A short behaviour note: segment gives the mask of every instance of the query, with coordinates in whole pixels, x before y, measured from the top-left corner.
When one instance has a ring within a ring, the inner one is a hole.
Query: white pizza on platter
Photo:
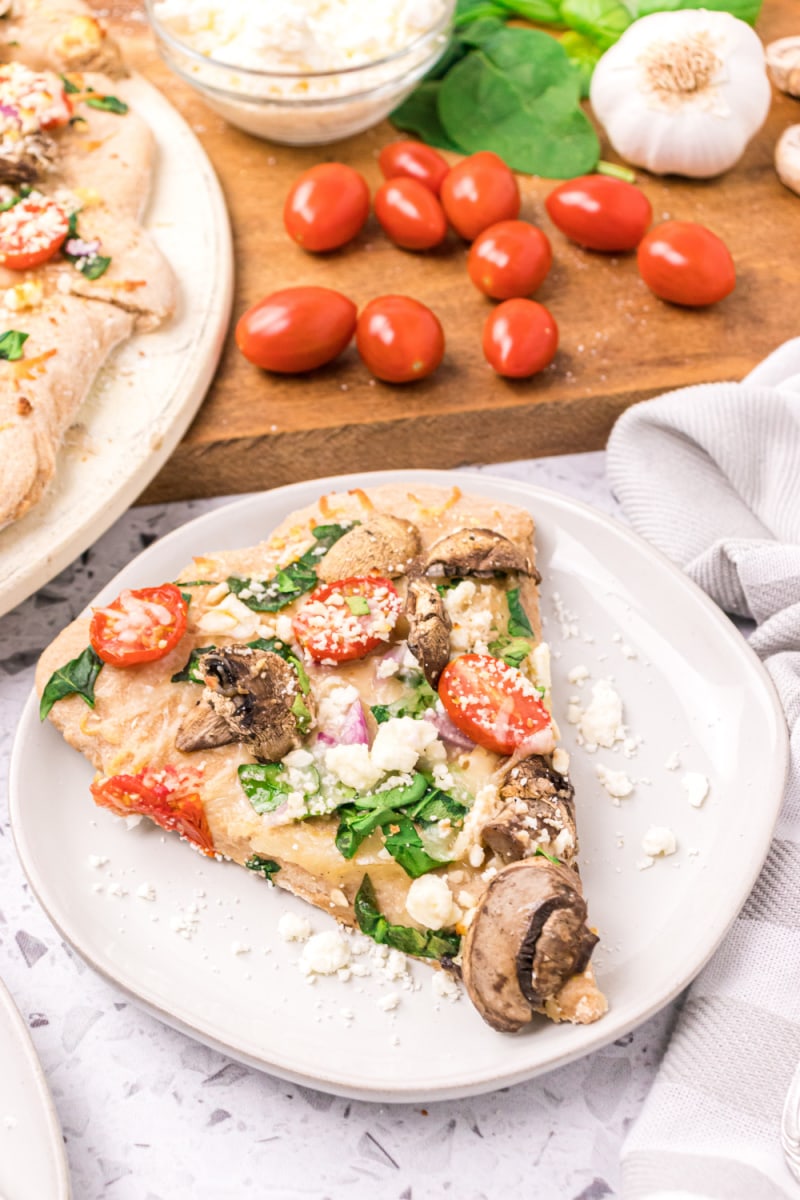
[[[578,841],[568,759],[551,714],[549,651],[541,639],[533,520],[525,509],[440,487],[391,485],[329,494],[289,516],[259,546],[198,556],[174,581],[122,592],[114,602],[78,617],[45,652],[36,671],[42,711],[98,772],[91,789],[95,802],[125,816],[144,814],[206,855],[231,859],[376,940],[459,975],[482,1018],[501,1032],[519,1031],[540,1014],[555,1021],[593,1022],[607,1010],[589,961],[598,935],[590,925],[577,867]]]

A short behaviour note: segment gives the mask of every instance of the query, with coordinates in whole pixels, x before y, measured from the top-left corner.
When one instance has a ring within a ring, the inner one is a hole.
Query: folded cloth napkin
[[[786,1165],[779,1140],[782,1105],[800,1054],[800,338],[787,343],[762,363],[742,382],[693,386],[632,407],[617,421],[608,446],[608,471],[612,487],[634,528],[681,566],[724,610],[756,622],[750,643],[764,661],[784,705],[791,738],[791,766],[786,795],[767,861],[753,892],[719,950],[690,989],[654,1085],[622,1149],[623,1200],[785,1200],[800,1193]]]

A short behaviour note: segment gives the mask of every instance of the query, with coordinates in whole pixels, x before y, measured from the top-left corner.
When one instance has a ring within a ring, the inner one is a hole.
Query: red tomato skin
[[[452,168],[442,183],[440,196],[446,216],[458,233],[468,241],[472,241],[488,227],[501,221],[516,220],[520,210],[520,194],[515,175],[498,156],[491,152],[482,151],[467,158]]]
[[[337,249],[352,240],[362,229],[369,215],[370,201],[369,187],[363,177],[352,168],[340,163],[321,163],[304,172],[293,185],[286,199],[284,209],[284,225],[290,236],[307,251],[318,253]]]
[[[521,673],[490,656],[470,653],[454,658],[444,669],[438,685],[439,696],[449,717],[458,728],[479,745],[501,755],[510,755],[529,737],[550,723],[550,716],[531,684]]]
[[[52,259],[67,239],[69,230],[68,217],[59,204],[47,199],[43,201],[31,198],[24,199],[4,213],[0,213],[0,266],[13,270],[28,270]],[[59,219],[59,224],[46,244],[34,250],[13,250],[14,235],[9,236],[4,230],[18,228],[18,222],[27,213],[35,214],[46,208],[50,208],[56,211]]]
[[[556,321],[547,308],[532,300],[517,298],[504,301],[488,316],[483,333],[483,352],[488,362],[498,374],[511,378],[528,378],[546,368],[554,358],[558,348],[559,335]]]
[[[539,287],[547,275],[552,264],[552,249],[549,239],[540,229],[524,221],[503,221],[491,226],[480,234],[473,243],[468,258],[468,272],[473,283],[482,293],[494,299],[503,300],[528,296]]]
[[[359,316],[356,328],[356,342],[359,353],[366,366],[376,378],[388,383],[409,383],[425,378],[438,367],[444,355],[445,339],[441,324],[433,312],[418,301],[409,297],[391,295],[376,298],[367,305]]]
[[[90,643],[103,662],[121,669],[148,662],[157,661],[169,654],[178,644],[186,631],[188,611],[188,606],[177,586],[170,582],[157,587],[125,590],[109,605],[94,610],[90,625]],[[115,632],[116,614],[119,614],[119,622],[124,625],[125,599],[128,595],[135,601],[167,609],[172,617],[170,628],[155,625],[154,630],[163,630],[156,644],[144,645],[140,642],[121,642]]]
[[[250,362],[263,369],[282,374],[293,374],[311,371],[335,359],[351,341],[356,326],[357,308],[349,298],[331,289],[319,287],[297,287],[282,290],[265,297],[242,315],[237,324],[235,338],[240,351]]]
[[[643,192],[632,183],[597,174],[579,177],[561,184],[547,196],[545,203],[548,214],[557,228],[571,240],[586,248],[601,252],[618,253],[634,250],[644,236],[652,220],[652,206]]]
[[[441,205],[435,195],[423,184],[411,178],[401,177],[388,180],[378,189],[374,201],[375,215],[388,237],[399,247],[410,250],[428,250],[442,243],[447,235],[447,221]]]
[[[438,196],[443,182],[450,169],[449,164],[436,150],[422,143],[408,140],[391,143],[383,148],[379,156],[379,167],[385,179],[404,177],[413,179],[427,187],[434,195]]]
[[[643,240],[638,250],[637,261],[641,277],[655,295],[671,303],[688,307],[704,307],[722,300],[733,291],[736,283],[736,273],[734,261],[725,243],[715,234],[704,226],[692,222],[668,221],[654,227]]]
[[[313,660],[320,662],[342,662],[360,659],[387,641],[401,611],[401,600],[391,580],[374,576],[349,578],[320,586],[314,590],[294,616],[293,625],[295,636]],[[385,634],[377,634],[362,626],[359,617],[345,612],[345,605],[329,606],[332,625],[328,628],[314,624],[308,619],[310,606],[326,602],[333,593],[342,596],[362,596],[368,599],[375,599],[377,594],[383,594],[383,601],[378,603],[378,609],[392,624]],[[340,612],[347,623],[338,636],[328,630],[335,630],[336,618]]]
[[[95,781],[89,786],[95,803],[121,816],[144,815],[166,831],[175,831],[198,847],[206,855],[212,858],[215,854],[213,840],[199,793],[191,789],[190,774],[196,774],[193,769],[177,769],[171,765],[158,770],[147,768],[135,775],[118,775]]]

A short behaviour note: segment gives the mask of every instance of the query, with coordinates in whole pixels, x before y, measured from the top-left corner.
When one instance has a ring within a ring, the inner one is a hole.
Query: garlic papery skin
[[[800,98],[800,35],[783,38],[769,44],[766,48],[766,60],[769,73],[776,87],[783,92],[791,96]]]
[[[785,130],[778,142],[775,154],[775,166],[779,177],[786,187],[800,195],[800,124],[791,126]]]
[[[658,174],[675,174],[695,178],[709,178],[725,172],[737,162],[751,138],[762,127],[770,107],[771,92],[761,40],[747,24],[724,12],[697,10],[656,13],[635,21],[597,63],[592,80],[590,98],[595,114],[605,128],[614,149],[624,160]]]

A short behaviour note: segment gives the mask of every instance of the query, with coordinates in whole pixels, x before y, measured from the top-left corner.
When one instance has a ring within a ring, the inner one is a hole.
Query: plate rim
[[[72,1194],[69,1170],[62,1128],[45,1072],[26,1024],[10,990],[0,976],[0,1011],[8,1017],[8,1025],[16,1035],[31,1074],[31,1081],[35,1088],[50,1139],[49,1147],[55,1165],[59,1192],[52,1200],[69,1200]]]
[[[9,576],[0,580],[0,616],[5,615],[47,583],[104,533],[133,503],[164,465],[185,433],[204,401],[222,355],[233,309],[234,289],[233,242],[229,214],[220,182],[209,156],[189,124],[161,89],[139,72],[133,70],[125,81],[143,89],[154,102],[168,108],[175,123],[181,126],[194,143],[195,163],[213,211],[214,231],[217,247],[217,276],[213,302],[208,307],[204,322],[196,337],[208,340],[210,329],[219,339],[219,345],[213,353],[200,360],[202,369],[191,376],[187,373],[172,392],[172,403],[176,395],[183,394],[178,410],[162,436],[157,449],[152,449],[110,499],[100,497],[93,512],[89,513],[66,534],[56,549],[27,568],[18,568]],[[164,149],[153,129],[159,156],[163,156]],[[113,364],[117,347],[102,366]],[[147,333],[131,335],[129,343],[137,337],[147,337]],[[83,403],[73,419],[79,420]],[[178,283],[182,287],[182,280],[176,275]]]
[[[265,1061],[246,1038],[233,1039],[211,1026],[201,1028],[181,1013],[179,1005],[165,1010],[157,1000],[141,994],[96,960],[92,946],[58,917],[58,903],[47,900],[47,881],[38,879],[29,852],[20,799],[23,746],[26,726],[37,725],[37,697],[33,689],[24,705],[12,747],[9,774],[9,816],[15,846],[32,891],[59,933],[96,972],[146,1011],[168,1025],[226,1055],[279,1078],[344,1097],[381,1103],[447,1100],[477,1095],[520,1083],[593,1053],[643,1023],[673,1000],[696,977],[717,950],[753,888],[768,853],[783,798],[789,762],[789,739],[785,716],[774,685],[762,662],[726,615],[676,564],[627,526],[607,514],[567,494],[535,484],[464,468],[452,470],[399,470],[351,473],[298,482],[262,492],[252,493],[191,519],[134,557],[99,592],[92,603],[103,603],[115,590],[119,576],[150,555],[154,549],[174,542],[223,513],[232,514],[276,496],[286,500],[286,512],[308,501],[308,493],[404,481],[434,485],[466,480],[478,486],[482,482],[516,494],[536,519],[536,500],[578,512],[632,545],[662,567],[709,614],[723,636],[760,680],[763,700],[775,724],[774,787],[762,829],[758,853],[749,857],[750,870],[737,873],[735,893],[711,926],[713,936],[703,952],[682,967],[673,985],[644,1006],[612,1007],[603,1019],[583,1029],[592,1030],[582,1045],[549,1056],[544,1062],[522,1064],[517,1070],[486,1071],[477,1079],[468,1079],[468,1072],[439,1088],[432,1079],[421,1083],[392,1085],[391,1089],[346,1075],[348,1071],[314,1075],[292,1068],[289,1062]]]

